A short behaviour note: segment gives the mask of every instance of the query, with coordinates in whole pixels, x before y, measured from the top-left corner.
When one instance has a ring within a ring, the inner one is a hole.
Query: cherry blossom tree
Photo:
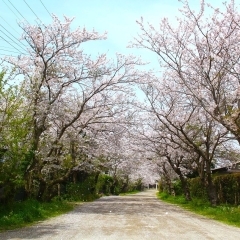
[[[158,29],[149,24],[144,24],[143,19],[138,22],[142,32],[135,40],[134,46],[136,47],[149,49],[157,54],[159,58],[160,66],[164,69],[164,73],[171,82],[177,82],[182,91],[185,91],[192,95],[195,99],[205,110],[209,115],[227,128],[236,138],[240,143],[239,132],[239,53],[238,37],[240,32],[240,14],[235,2],[224,3],[224,9],[215,8],[203,0],[200,6],[200,11],[197,13],[190,8],[188,1],[182,0],[183,7],[180,11],[181,15],[176,26],[172,25],[167,18],[162,19]],[[209,11],[211,15],[207,17]]]
[[[239,136],[239,79],[238,72],[239,64],[238,41],[240,16],[234,1],[225,4],[225,11],[216,9],[201,0],[200,11],[196,14],[190,7],[188,1],[182,0],[183,8],[180,10],[181,18],[177,18],[178,24],[175,26],[171,24],[167,18],[162,19],[157,29],[152,24],[145,24],[143,20],[138,21],[141,30],[141,34],[136,39],[132,46],[140,48],[145,48],[156,53],[159,58],[159,63],[162,71],[161,80],[149,80],[145,92],[148,97],[153,113],[159,121],[169,132],[174,134],[175,138],[168,139],[176,144],[180,141],[198,155],[198,168],[205,180],[204,169],[206,170],[206,186],[208,190],[208,195],[212,204],[216,204],[216,196],[211,178],[211,164],[214,159],[217,148],[223,144],[229,131],[240,143]],[[206,17],[206,6],[212,14],[210,18]],[[174,142],[177,137],[178,141]]]
[[[195,99],[190,95],[179,90],[179,84],[172,85],[163,78],[161,81],[157,78],[153,79],[141,87],[146,95],[149,105],[145,107],[148,112],[148,124],[151,129],[151,133],[147,138],[153,149],[159,157],[164,157],[169,164],[180,178],[185,194],[186,199],[190,200],[190,196],[186,179],[186,171],[190,171],[193,163],[197,164],[200,176],[205,187],[206,187],[209,198],[212,204],[215,205],[217,201],[216,192],[212,181],[211,170],[211,166],[214,161],[216,151],[224,142],[228,140],[227,134],[228,130],[213,119],[199,106],[196,103]]]
[[[31,194],[33,181],[37,181],[38,187],[37,195],[39,199],[44,199],[56,184],[66,181],[73,168],[80,164],[84,155],[82,150],[86,144],[86,139],[83,135],[90,136],[94,129],[99,129],[105,122],[112,123],[118,121],[118,115],[125,110],[131,100],[132,92],[131,84],[142,77],[142,73],[133,68],[142,63],[132,56],[126,57],[118,53],[115,60],[107,60],[105,53],[93,59],[82,50],[87,41],[102,40],[106,38],[105,34],[101,35],[94,31],[90,32],[84,28],[72,30],[71,24],[73,20],[65,17],[63,22],[53,15],[53,23],[47,26],[43,25],[32,26],[27,24],[22,24],[23,34],[22,39],[28,43],[27,55],[7,59],[24,78],[23,84],[28,102],[31,110],[32,121],[31,146],[32,158],[26,172],[27,189]]]
[[[133,183],[142,179],[138,166],[142,164],[142,162],[135,150],[134,140],[131,136],[133,120],[133,113],[130,114],[131,110],[129,108],[127,113],[126,110],[121,119],[121,121],[114,125],[108,125],[104,132],[99,144],[100,146],[98,150],[104,155],[107,160],[105,163],[105,166],[109,173],[113,178],[113,188],[115,184],[117,186],[119,181],[123,181],[123,188],[126,189],[128,188],[130,183]]]
[[[160,185],[159,190],[162,191],[166,191],[170,194],[174,196],[176,195],[175,190],[173,184],[173,180],[176,179],[177,179],[176,173],[174,172],[172,168],[167,161],[158,161],[157,166],[158,166],[157,170],[159,174],[160,178]]]
[[[149,108],[148,113],[145,113],[146,119],[142,125],[148,126],[144,128],[145,127],[140,128],[138,133],[140,137],[138,137],[142,145],[142,150],[148,152],[148,158],[152,163],[155,167],[156,171],[161,175],[162,181],[164,181],[168,187],[168,192],[174,195],[175,193],[172,181],[179,177],[182,184],[182,188],[185,195],[186,200],[191,200],[187,179],[186,175],[192,170],[191,164],[195,161],[193,152],[189,148],[181,139],[176,138],[174,132],[168,130],[162,123],[158,121],[155,114]],[[173,170],[175,174],[171,174]],[[174,141],[170,140],[174,138]]]

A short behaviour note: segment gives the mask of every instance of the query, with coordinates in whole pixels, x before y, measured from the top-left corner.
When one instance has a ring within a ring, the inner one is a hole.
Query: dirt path
[[[193,240],[202,239],[235,240],[240,239],[240,228],[231,227],[196,215],[183,210],[175,206],[157,200],[155,191],[151,190],[134,195],[104,197],[94,202],[85,204],[80,206],[70,213],[39,223],[31,227],[0,233],[0,240],[14,240],[30,239],[45,240],[82,240],[87,239],[98,240],[111,239],[115,240],[120,239],[124,240],[137,239],[137,240],[144,239],[150,240],[163,239],[171,240],[182,239]]]

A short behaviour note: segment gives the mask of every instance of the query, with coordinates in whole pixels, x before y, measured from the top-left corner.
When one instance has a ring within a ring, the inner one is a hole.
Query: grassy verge
[[[198,199],[194,199],[192,200],[193,201],[187,202],[183,196],[176,196],[176,197],[169,195],[165,193],[158,193],[158,198],[164,201],[169,203],[176,204],[186,209],[201,215],[203,215],[209,218],[226,223],[227,224],[235,226],[240,227],[240,206],[222,205],[218,205],[220,206],[213,207],[206,201]]]
[[[118,194],[121,196],[122,196],[134,194],[141,192],[138,190],[134,190],[129,192],[123,193]]]
[[[0,231],[12,229],[29,225],[35,222],[39,221],[65,213],[73,209],[75,204],[71,204],[64,201],[55,201],[47,203],[41,203],[35,200],[27,200],[27,201],[15,203],[8,206],[0,206]]]

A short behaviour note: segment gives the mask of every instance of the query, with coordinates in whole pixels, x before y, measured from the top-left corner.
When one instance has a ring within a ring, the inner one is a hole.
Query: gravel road
[[[193,240],[215,239],[222,240],[235,240],[240,239],[240,228],[231,227],[181,209],[179,207],[159,201],[156,197],[156,192],[152,190],[148,190],[134,195],[102,197],[96,201],[78,206],[74,211],[68,213],[36,224],[30,227],[0,233],[0,240],[28,240],[32,239],[43,240],[85,240],[83,239],[100,240],[108,239],[117,240],[129,240],[134,239],[161,240],[165,239],[170,240],[182,239]]]

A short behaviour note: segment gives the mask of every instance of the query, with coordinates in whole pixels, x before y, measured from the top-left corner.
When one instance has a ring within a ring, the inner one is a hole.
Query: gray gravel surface
[[[184,210],[176,206],[159,201],[156,197],[156,191],[150,190],[133,195],[123,196],[117,196],[103,197],[96,201],[78,206],[74,211],[68,213],[36,224],[30,227],[0,233],[0,240],[20,240],[24,239],[28,240],[32,239],[45,240],[79,240],[83,239],[100,240],[109,239],[116,240],[121,239],[125,240],[138,239],[138,240],[145,239],[151,240],[160,239],[174,240],[177,239],[181,240],[185,239],[200,240],[208,239],[229,240],[236,240],[240,239],[240,228],[232,227],[197,215]]]

